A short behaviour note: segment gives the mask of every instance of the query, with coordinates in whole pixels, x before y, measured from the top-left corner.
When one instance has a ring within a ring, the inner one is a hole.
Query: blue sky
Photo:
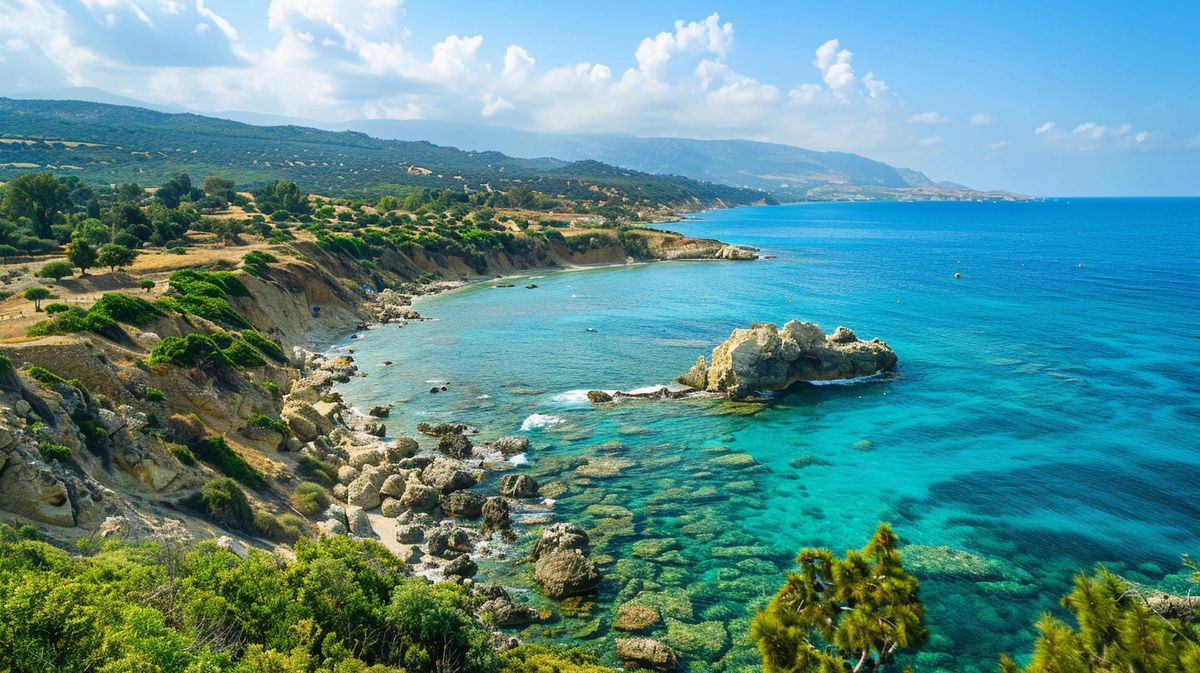
[[[15,96],[85,85],[146,101],[203,111],[240,110],[326,121],[378,117],[465,121],[556,132],[604,132],[770,140],[819,149],[849,151],[924,171],[936,179],[1037,194],[1200,194],[1200,3],[962,3],[638,2],[589,3],[384,0],[0,0],[0,93]]]

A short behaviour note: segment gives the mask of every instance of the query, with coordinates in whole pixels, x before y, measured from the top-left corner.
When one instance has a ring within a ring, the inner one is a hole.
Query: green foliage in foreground
[[[338,537],[318,542],[299,540],[294,562],[255,551],[245,560],[206,542],[187,552],[155,543],[131,545],[109,543],[93,557],[74,557],[40,542],[25,539],[11,527],[0,526],[0,670],[42,673],[73,671],[183,673],[430,673],[449,669],[467,673],[495,673],[502,665],[490,646],[488,634],[471,621],[471,599],[461,587],[405,577],[402,563],[375,542]],[[550,670],[525,667],[513,671]]]
[[[1081,575],[1075,578],[1073,591],[1061,601],[1074,617],[1077,628],[1049,614],[1044,615],[1037,624],[1039,633],[1032,658],[1026,666],[1021,666],[1005,656],[1001,662],[1001,673],[1113,673],[1129,671],[1163,673],[1197,673],[1200,669],[1200,627],[1158,615],[1151,611],[1141,593],[1121,579],[1101,568],[1091,577]]]
[[[798,554],[799,573],[789,573],[787,582],[769,605],[757,614],[752,624],[751,637],[758,644],[765,673],[830,673],[848,670],[873,670],[892,661],[899,652],[922,645],[927,636],[917,580],[902,567],[897,547],[898,538],[887,524],[881,524],[871,541],[860,551],[849,551],[844,559],[837,558],[828,549],[804,549]]]

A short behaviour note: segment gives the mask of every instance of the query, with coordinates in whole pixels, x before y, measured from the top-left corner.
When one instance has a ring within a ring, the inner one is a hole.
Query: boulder
[[[397,543],[406,544],[413,544],[418,543],[425,538],[425,532],[424,528],[418,525],[413,525],[398,525],[395,529],[395,535]]]
[[[496,531],[503,531],[511,529],[511,521],[508,502],[502,497],[493,496],[486,499],[482,509],[483,524],[482,528],[485,533]]]
[[[543,555],[553,551],[577,550],[581,551],[586,550],[590,541],[586,532],[576,524],[570,523],[558,523],[544,528],[538,540],[533,543],[530,555],[532,559],[536,561]]]
[[[444,569],[444,574],[448,577],[457,577],[466,578],[473,577],[478,571],[478,566],[467,554],[463,554],[450,561]]]
[[[421,480],[438,491],[445,494],[472,487],[476,482],[473,476],[462,468],[461,463],[451,459],[438,457],[422,471]]]
[[[405,506],[398,498],[388,497],[383,499],[380,507],[380,511],[383,516],[391,518],[397,517],[408,509]]]
[[[534,565],[533,579],[540,585],[547,596],[558,599],[587,594],[595,591],[601,578],[599,570],[595,563],[590,561],[577,549],[557,549],[540,555]]]
[[[645,630],[661,622],[661,615],[651,606],[635,603],[627,603],[620,606],[616,617],[613,623],[613,628],[624,631],[636,632]]]
[[[356,478],[348,485],[346,500],[347,504],[367,509],[371,509],[379,506],[381,502],[379,485],[375,483],[370,474],[363,474]]]
[[[388,417],[393,406],[392,404],[387,404],[383,405],[372,406],[368,411],[368,415],[373,417],[382,418]]]
[[[471,550],[471,537],[466,529],[450,524],[443,524],[426,533],[428,552],[432,555],[445,558],[454,558]]]
[[[387,477],[380,488],[380,492],[382,496],[388,496],[394,498],[400,498],[404,493],[406,486],[406,479],[404,475],[398,474],[393,474]]]
[[[461,460],[470,457],[473,452],[473,446],[470,440],[464,435],[460,433],[447,433],[440,437],[437,446],[438,450],[453,458]]]
[[[840,327],[827,337],[817,324],[792,320],[780,330],[774,323],[761,323],[745,329],[735,329],[729,338],[714,349],[707,367],[700,360],[687,372],[677,379],[680,383],[712,392],[722,393],[733,399],[742,399],[758,391],[779,390],[801,381],[823,381],[856,378],[891,371],[897,364],[897,356],[885,343],[877,339],[862,341],[848,328]]]
[[[397,462],[401,460],[415,456],[420,448],[417,441],[410,437],[401,437],[395,440],[394,445],[387,448],[386,453],[387,459],[392,462]]]
[[[438,501],[444,514],[448,516],[460,518],[475,518],[481,515],[487,498],[479,493],[467,490],[462,490],[442,495]]]
[[[377,437],[384,437],[386,434],[386,425],[380,421],[369,421],[363,425],[363,430],[368,434]]]
[[[600,404],[612,402],[614,398],[608,393],[601,390],[591,390],[586,393],[588,401],[594,404]]]
[[[337,475],[337,479],[339,483],[348,485],[357,478],[359,471],[350,465],[343,465],[338,468]]]
[[[44,523],[61,527],[73,527],[76,523],[76,516],[73,508],[67,483],[57,473],[33,455],[33,450],[22,446],[8,454],[0,469],[0,509]]]
[[[363,508],[351,505],[346,507],[346,512],[347,526],[350,534],[360,537],[374,537],[375,533],[368,516]]]
[[[516,602],[506,595],[502,595],[491,599],[481,605],[479,611],[480,619],[485,623],[495,627],[513,627],[524,626],[539,620],[540,616],[538,612],[530,607]]]
[[[615,642],[618,658],[628,666],[660,671],[672,670],[678,666],[678,659],[673,649],[661,642],[650,638],[617,638]]]
[[[377,466],[384,462],[385,458],[384,452],[379,449],[375,448],[361,451],[352,454],[349,459],[349,465],[354,468],[360,469],[366,465]]]
[[[420,512],[430,511],[437,507],[439,503],[437,490],[429,486],[416,482],[409,482],[399,500],[403,507]]]
[[[505,496],[516,498],[532,498],[537,496],[539,487],[538,482],[533,478],[527,475],[521,474],[509,474],[503,476],[500,483],[500,493]]]
[[[491,442],[491,446],[505,456],[511,456],[527,452],[530,446],[530,442],[528,438],[523,436],[505,436]]]

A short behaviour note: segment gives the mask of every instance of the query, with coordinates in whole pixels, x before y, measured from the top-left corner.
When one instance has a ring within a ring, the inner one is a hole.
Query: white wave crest
[[[557,416],[545,414],[535,413],[526,418],[523,422],[520,429],[523,432],[527,432],[533,429],[542,429],[564,423],[565,420]]]
[[[820,381],[808,381],[809,385],[819,386],[836,385],[843,386],[854,385],[860,383],[883,380],[888,376],[884,371],[878,371],[874,374],[866,376],[843,379],[839,379]]]

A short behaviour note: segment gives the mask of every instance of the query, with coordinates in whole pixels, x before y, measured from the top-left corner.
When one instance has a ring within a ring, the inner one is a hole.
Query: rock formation
[[[690,370],[676,379],[679,383],[701,390],[724,394],[733,399],[742,399],[758,391],[780,390],[800,381],[828,381],[868,376],[894,369],[897,363],[896,354],[880,339],[861,341],[849,328],[839,327],[830,335],[826,335],[817,324],[792,320],[780,330],[774,323],[758,323],[749,328],[735,329],[729,338],[714,349],[708,363],[702,355]]]

